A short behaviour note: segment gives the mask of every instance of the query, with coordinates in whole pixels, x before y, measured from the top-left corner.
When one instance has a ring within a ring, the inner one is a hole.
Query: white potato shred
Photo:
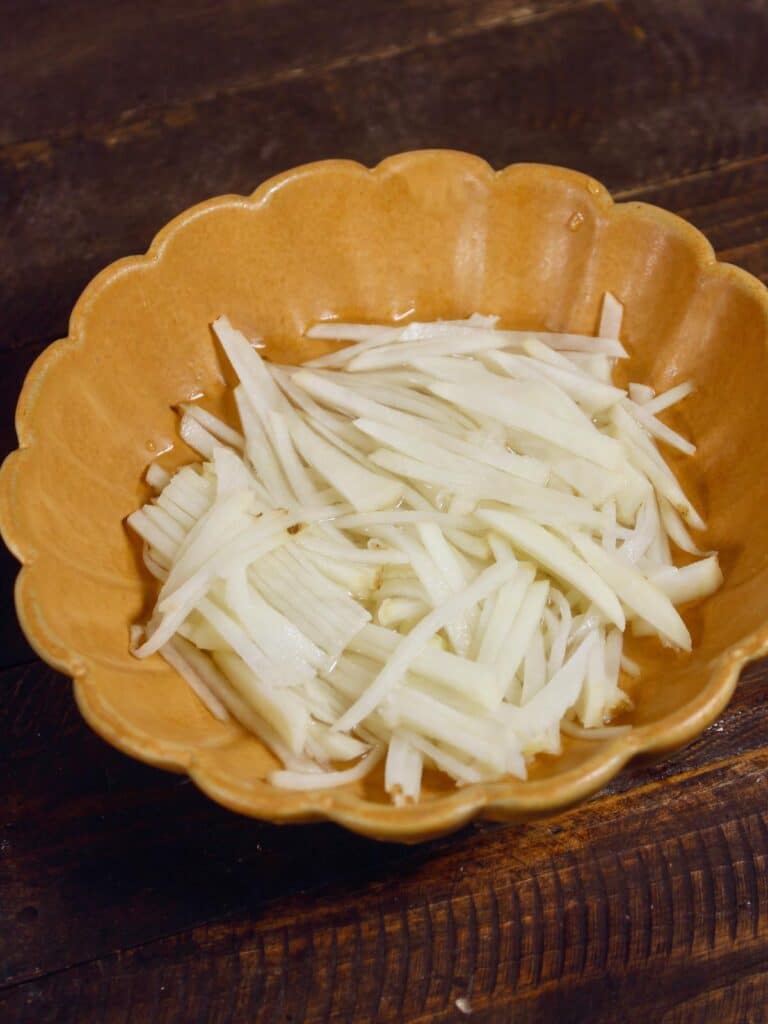
[[[418,802],[424,769],[437,769],[460,785],[512,775],[523,779],[535,754],[560,752],[561,736],[608,741],[629,729],[610,720],[630,703],[625,683],[642,686],[642,669],[622,651],[625,630],[687,652],[692,638],[676,606],[708,596],[723,582],[716,553],[702,551],[688,532],[706,525],[661,454],[664,447],[689,456],[696,448],[658,416],[690,395],[693,384],[682,381],[660,394],[641,382],[623,390],[612,383],[613,364],[627,355],[620,339],[623,307],[607,293],[597,336],[502,330],[493,316],[399,326],[319,323],[307,335],[349,343],[300,367],[271,365],[253,344],[223,316],[212,325],[237,378],[238,425],[226,424],[198,403],[180,405],[180,436],[201,458],[172,473],[155,462],[146,474],[155,496],[126,520],[144,542],[144,561],[160,588],[152,618],[132,633],[132,649],[139,659],[158,652],[183,678],[213,717],[234,719],[268,746],[281,765],[269,777],[278,788],[321,790],[361,780],[383,759],[384,786],[396,805]]]

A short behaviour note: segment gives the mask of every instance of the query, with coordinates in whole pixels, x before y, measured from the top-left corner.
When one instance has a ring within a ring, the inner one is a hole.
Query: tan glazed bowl
[[[69,336],[46,349],[27,376],[17,410],[18,447],[0,471],[0,529],[22,566],[15,591],[19,618],[30,643],[49,664],[73,677],[77,704],[92,727],[114,746],[148,763],[187,773],[206,794],[236,811],[278,823],[328,819],[379,839],[416,841],[455,829],[475,816],[517,821],[558,810],[595,792],[637,754],[657,754],[688,742],[708,726],[728,703],[743,663],[768,651],[768,402],[768,292],[758,281],[732,266],[717,263],[709,243],[691,225],[659,209],[636,203],[614,205],[605,189],[586,175],[554,167],[520,164],[495,172],[479,158],[457,152],[427,151],[396,155],[372,170],[343,160],[298,167],[264,183],[251,197],[216,197],[181,214],[160,232],[146,255],[124,259],[107,268],[87,287],[72,313]],[[527,782],[512,779],[457,788],[438,775],[427,776],[421,803],[395,809],[383,792],[381,773],[334,792],[278,791],[264,780],[275,761],[261,744],[233,723],[219,724],[158,656],[138,662],[129,653],[129,625],[145,616],[154,592],[122,520],[148,497],[142,474],[159,452],[166,467],[195,459],[177,437],[174,404],[199,394],[221,401],[227,381],[208,325],[221,314],[268,340],[267,357],[297,363],[332,345],[301,339],[311,322],[335,317],[375,321],[464,317],[474,312],[501,314],[503,326],[594,332],[603,292],[608,289],[626,305],[624,339],[631,356],[625,375],[660,389],[690,378],[697,387],[672,423],[696,441],[698,453],[686,463],[685,483],[709,523],[702,545],[719,551],[726,579],[721,591],[685,616],[695,641],[692,656],[674,655],[646,641],[632,650],[644,663],[644,676],[633,692],[632,731],[601,742],[565,739],[562,756],[537,758]]]

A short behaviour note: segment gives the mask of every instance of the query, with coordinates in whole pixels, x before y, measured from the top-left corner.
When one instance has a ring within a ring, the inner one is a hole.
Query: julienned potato
[[[144,563],[163,585],[147,627],[134,627],[134,653],[140,658],[158,652],[180,673],[216,718],[234,717],[268,746],[284,766],[269,776],[275,786],[308,789],[335,787],[363,777],[385,756],[385,785],[395,803],[418,801],[424,765],[440,769],[460,784],[526,773],[526,762],[538,752],[559,752],[561,733],[604,738],[628,727],[605,724],[629,700],[620,685],[622,672],[637,677],[640,668],[621,652],[627,624],[638,635],[656,634],[663,644],[690,651],[690,634],[674,606],[706,596],[722,583],[717,555],[701,552],[687,531],[705,526],[656,447],[656,440],[690,455],[696,448],[657,417],[693,390],[684,382],[659,395],[640,383],[623,390],[612,385],[613,361],[627,357],[620,341],[622,306],[606,293],[598,337],[498,329],[496,316],[393,326],[320,323],[308,335],[353,343],[300,367],[274,366],[224,316],[212,325],[240,381],[234,392],[242,430],[233,429],[199,405],[183,405],[180,436],[206,460],[169,475],[155,462],[146,475],[157,496],[127,520],[144,541]],[[669,544],[697,560],[676,569]]]

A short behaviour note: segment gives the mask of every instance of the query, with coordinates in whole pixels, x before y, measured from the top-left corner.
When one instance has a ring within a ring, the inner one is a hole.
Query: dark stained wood
[[[0,847],[0,1020],[32,1022],[453,1021],[465,1019],[454,1001],[468,998],[474,1020],[493,1022],[630,1022],[760,1024],[768,1018],[768,708],[768,661],[748,669],[724,718],[686,750],[653,765],[634,765],[590,803],[552,820],[520,828],[484,823],[416,849],[379,845],[330,826],[275,828],[232,815],[206,800],[189,781],[127,760],[92,734],[76,712],[68,682],[36,660],[12,618],[13,559],[0,556]],[[344,155],[370,163],[400,149],[437,144],[473,150],[499,166],[516,159],[548,160],[590,171],[623,198],[653,202],[680,213],[706,232],[720,255],[768,280],[768,2],[703,0],[444,0],[336,0],[235,0],[93,5],[82,0],[7,0],[0,13],[0,455],[13,448],[12,411],[25,370],[46,343],[65,332],[68,310],[91,275],[111,259],[143,249],[171,215],[209,194],[249,191],[268,175],[305,160]]]
[[[6,228],[0,240],[0,300],[8,343],[39,341],[66,332],[66,317],[81,288],[111,259],[146,249],[155,231],[180,210],[214,193],[250,192],[264,177],[300,162],[334,156],[354,157],[370,164],[397,150],[430,146],[465,148],[500,166],[521,159],[564,164],[589,171],[616,190],[764,153],[767,136],[764,55],[768,42],[768,22],[758,14],[764,3],[732,4],[725,18],[720,0],[611,4],[584,1],[545,18],[503,19],[464,37],[439,39],[359,61],[314,67],[302,74],[232,92],[225,89],[172,108],[154,108],[59,135],[0,147],[0,217]]]
[[[629,993],[641,1011],[658,1004],[648,978],[683,1000],[701,998],[702,989],[719,989],[730,958],[764,955],[768,922],[768,817],[764,792],[768,755],[767,662],[748,669],[724,718],[688,749],[654,766],[633,766],[598,799],[551,822],[519,827],[479,824],[453,837],[415,848],[388,847],[326,827],[277,829],[233,816],[210,803],[184,779],[159,773],[120,756],[91,734],[75,711],[67,681],[37,665],[4,673],[0,731],[6,739],[2,769],[15,794],[0,837],[0,903],[9,925],[0,941],[5,1006],[40,1013],[107,985],[113,1010],[131,986],[138,1020],[155,1020],[150,1007],[162,978],[188,993],[200,956],[208,965],[202,998],[252,1000],[267,1021],[274,1005],[257,990],[263,981],[258,957],[268,964],[267,981],[285,988],[286,1012],[296,1020],[344,1020],[337,1006],[356,985],[360,1019],[416,1019],[425,1013],[450,1013],[455,999],[468,992],[477,1008],[515,1003],[515,1020],[535,1020],[545,1006],[568,1008],[568,1020],[612,1021],[615,1004],[607,997],[602,1011],[596,994],[609,974],[616,993]]]
[[[283,81],[455,40],[470,40],[474,35],[505,25],[539,22],[558,12],[589,5],[596,0],[544,0],[534,5],[521,0],[414,0],[400,6],[395,18],[388,0],[318,0],[310,5],[302,0],[262,0],[256,17],[253,5],[229,0],[171,0],[162,4],[144,0],[127,5],[105,4],[96,7],[87,0],[74,0],[60,5],[24,0],[4,3],[0,16],[1,36],[15,40],[0,68],[0,92],[6,100],[0,113],[0,143],[31,142],[47,136],[59,137],[112,122],[132,120],[154,110],[182,107],[225,93],[278,85]]]

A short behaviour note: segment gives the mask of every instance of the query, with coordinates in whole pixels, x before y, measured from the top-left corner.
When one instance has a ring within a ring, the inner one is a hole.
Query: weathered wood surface
[[[13,560],[0,555],[0,1021],[416,1021],[465,1019],[454,1001],[466,997],[478,1021],[765,1022],[768,1018],[768,664],[749,668],[725,717],[689,749],[654,766],[633,766],[597,799],[551,821],[520,827],[481,824],[421,848],[388,848],[325,826],[277,829],[233,816],[208,802],[188,781],[136,764],[107,747],[79,720],[67,681],[38,662],[19,633],[12,611]],[[8,0],[0,11],[0,453],[13,448],[13,404],[26,368],[45,344],[66,332],[67,313],[87,280],[110,259],[141,250],[172,214],[211,194],[249,191],[268,175],[302,161],[340,155],[372,163],[392,152],[416,146],[453,146],[477,152],[499,166],[516,159],[552,161],[590,171],[622,198],[644,199],[680,213],[706,232],[720,255],[768,280],[768,2],[539,0],[412,0],[408,3],[287,0],[132,4]]]

